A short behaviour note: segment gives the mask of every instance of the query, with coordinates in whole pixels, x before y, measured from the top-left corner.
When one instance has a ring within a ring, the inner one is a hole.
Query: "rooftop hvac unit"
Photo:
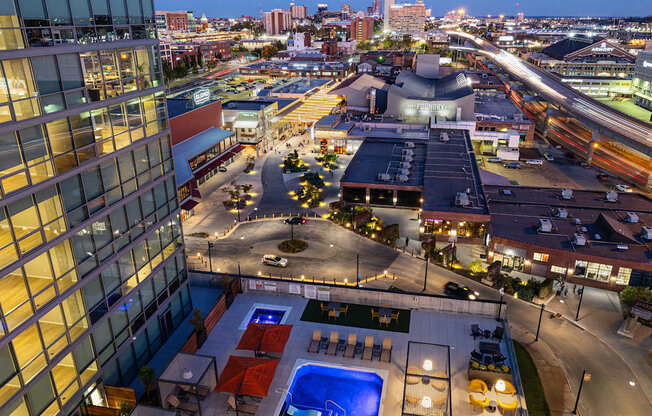
[[[618,198],[618,193],[615,191],[608,191],[606,194],[606,201],[611,202],[617,202]]]
[[[406,175],[397,175],[396,177],[399,182],[407,182],[408,180],[408,176]]]
[[[457,192],[455,200],[455,205],[465,207],[470,205],[470,201],[467,193],[463,192]]]
[[[405,169],[409,169],[411,167],[411,163],[408,161],[401,161],[399,165],[400,165],[400,168]]]
[[[405,162],[409,162],[413,161],[413,155],[403,155],[402,157],[402,161]]]
[[[539,219],[539,223],[538,232],[541,232],[548,233],[552,231],[552,222],[548,219]]]
[[[512,191],[509,189],[503,189],[502,191],[503,195],[512,195]]]
[[[599,234],[598,233],[594,234],[594,239],[597,240],[601,240],[602,238],[603,237]]]
[[[409,141],[405,143],[405,147],[408,148],[414,148],[415,146],[416,145],[412,142],[409,142]]]
[[[400,174],[401,175],[408,176],[409,174],[409,169],[405,168],[403,168],[399,170]]]
[[[465,192],[468,194],[472,193],[471,192],[471,188],[467,187]]]
[[[618,244],[617,247],[618,250],[623,251],[628,250],[629,248],[629,246],[625,244]]]
[[[581,233],[575,233],[574,236],[573,241],[575,245],[581,246],[585,246],[586,244],[586,240],[585,236]]]
[[[368,125],[364,125],[363,130],[365,132],[371,132],[372,130],[372,126]]]
[[[440,136],[440,141],[444,142],[448,142],[451,140],[446,132],[442,132]]]
[[[637,214],[633,212],[627,212],[627,216],[626,221],[630,223],[637,223],[639,222],[639,218]]]
[[[391,176],[389,174],[385,173],[379,173],[378,176],[378,180],[383,181],[389,181],[391,180]]]
[[[558,208],[556,213],[557,217],[562,218],[567,218],[568,216],[568,211],[564,208]]]
[[[642,228],[642,237],[643,239],[648,241],[652,241],[652,227],[644,226]]]
[[[582,223],[580,218],[575,218],[574,220],[574,224],[576,225],[580,225]]]
[[[564,188],[563,190],[562,188],[561,195],[562,199],[567,200],[569,200],[573,198],[573,191],[572,189]]]
[[[402,154],[405,155],[413,156],[414,155],[414,151],[411,149],[402,149]]]
[[[583,232],[588,232],[588,231],[587,227],[583,226],[579,228],[581,229],[580,230]]]

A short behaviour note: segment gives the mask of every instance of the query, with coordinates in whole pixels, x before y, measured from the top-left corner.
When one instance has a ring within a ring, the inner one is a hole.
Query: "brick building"
[[[367,17],[361,18],[357,17],[352,19],[349,27],[349,37],[351,40],[364,41],[369,40],[373,37],[374,31],[374,23],[375,19],[371,17]]]

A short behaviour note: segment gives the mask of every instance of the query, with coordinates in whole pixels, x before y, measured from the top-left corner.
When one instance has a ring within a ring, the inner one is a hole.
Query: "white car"
[[[501,163],[502,161],[502,159],[498,157],[489,157],[488,159],[487,157],[487,162],[492,163]]]
[[[267,265],[279,267],[287,267],[288,261],[286,258],[283,258],[279,256],[271,254],[267,254],[262,257],[262,263]]]
[[[527,159],[525,163],[531,165],[535,165],[539,166],[543,165],[543,160],[539,159],[529,159],[528,161]]]
[[[615,189],[620,192],[632,192],[632,190],[630,186],[623,184],[617,184],[616,186],[615,184]]]

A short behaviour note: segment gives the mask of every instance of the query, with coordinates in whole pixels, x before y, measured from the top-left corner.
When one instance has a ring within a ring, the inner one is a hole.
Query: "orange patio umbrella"
[[[261,397],[266,397],[269,388],[273,379],[279,360],[271,359],[257,358],[234,356],[230,356],[228,361],[220,377],[218,384],[215,389],[216,392],[223,392]]]
[[[273,353],[282,353],[291,333],[292,325],[266,324],[250,323],[243,334],[239,343],[236,349],[258,351]]]

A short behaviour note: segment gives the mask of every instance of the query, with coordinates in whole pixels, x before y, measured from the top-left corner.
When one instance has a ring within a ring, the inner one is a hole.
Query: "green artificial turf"
[[[535,365],[530,355],[524,347],[517,342],[514,342],[516,357],[518,362],[519,372],[521,377],[528,410],[528,415],[533,416],[550,416],[550,411],[545,397],[543,388]]]
[[[399,321],[393,320],[390,326],[380,325],[377,319],[372,319],[371,314],[372,307],[366,305],[349,304],[348,314],[345,317],[342,313],[338,319],[329,319],[326,313],[322,314],[320,306],[320,301],[310,299],[301,317],[301,321],[340,325],[345,326],[379,330],[408,333],[410,325],[410,310],[392,308],[394,312],[399,311]],[[377,311],[379,307],[373,307]],[[324,302],[327,307],[328,302]],[[342,302],[342,306],[347,305]]]

